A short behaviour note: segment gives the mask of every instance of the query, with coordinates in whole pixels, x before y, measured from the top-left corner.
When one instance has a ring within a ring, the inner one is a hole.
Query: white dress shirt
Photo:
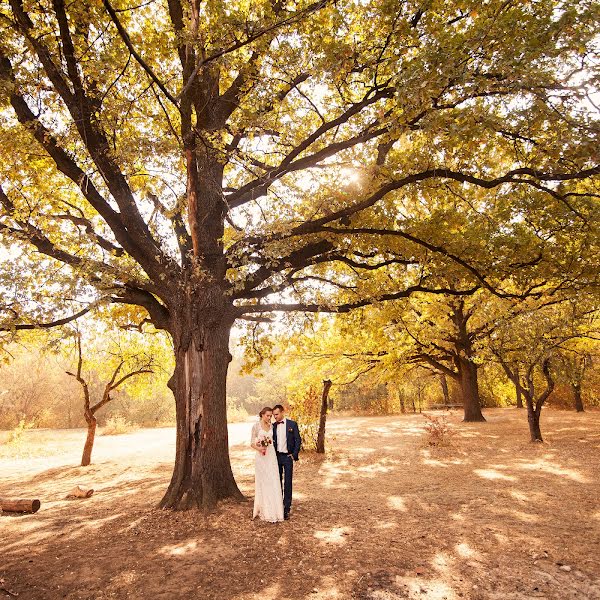
[[[281,453],[288,454],[287,441],[287,420],[285,416],[282,422],[284,426],[282,427],[275,422],[272,426],[277,429],[277,446],[276,450]]]

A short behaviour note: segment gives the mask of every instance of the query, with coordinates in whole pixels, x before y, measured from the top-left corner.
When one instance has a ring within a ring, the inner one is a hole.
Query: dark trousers
[[[277,456],[280,478],[282,482],[283,497],[284,511],[286,514],[290,512],[292,500],[293,463],[294,462],[292,457],[278,452]]]

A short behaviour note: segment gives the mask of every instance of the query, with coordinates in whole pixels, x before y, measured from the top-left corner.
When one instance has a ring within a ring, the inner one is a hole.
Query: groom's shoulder
[[[293,426],[297,426],[297,422],[296,421],[289,418],[286,418],[289,424]]]

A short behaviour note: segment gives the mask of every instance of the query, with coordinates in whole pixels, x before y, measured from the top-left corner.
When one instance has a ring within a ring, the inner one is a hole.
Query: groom
[[[273,407],[274,424],[273,425],[273,444],[276,452],[280,476],[283,480],[282,486],[283,490],[284,516],[285,520],[289,520],[292,498],[293,462],[299,459],[298,455],[301,448],[301,440],[298,426],[296,422],[286,418],[284,414],[285,410],[283,406],[279,404]]]

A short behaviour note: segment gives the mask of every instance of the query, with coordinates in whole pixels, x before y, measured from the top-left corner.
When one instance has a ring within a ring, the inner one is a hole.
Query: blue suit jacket
[[[301,439],[299,429],[297,423],[291,419],[287,419],[285,427],[286,429],[286,436],[288,453],[292,455],[294,460],[298,461],[301,448]],[[277,442],[278,432],[281,434],[282,427],[274,424],[273,427],[274,432],[273,439],[275,449],[277,449]]]

